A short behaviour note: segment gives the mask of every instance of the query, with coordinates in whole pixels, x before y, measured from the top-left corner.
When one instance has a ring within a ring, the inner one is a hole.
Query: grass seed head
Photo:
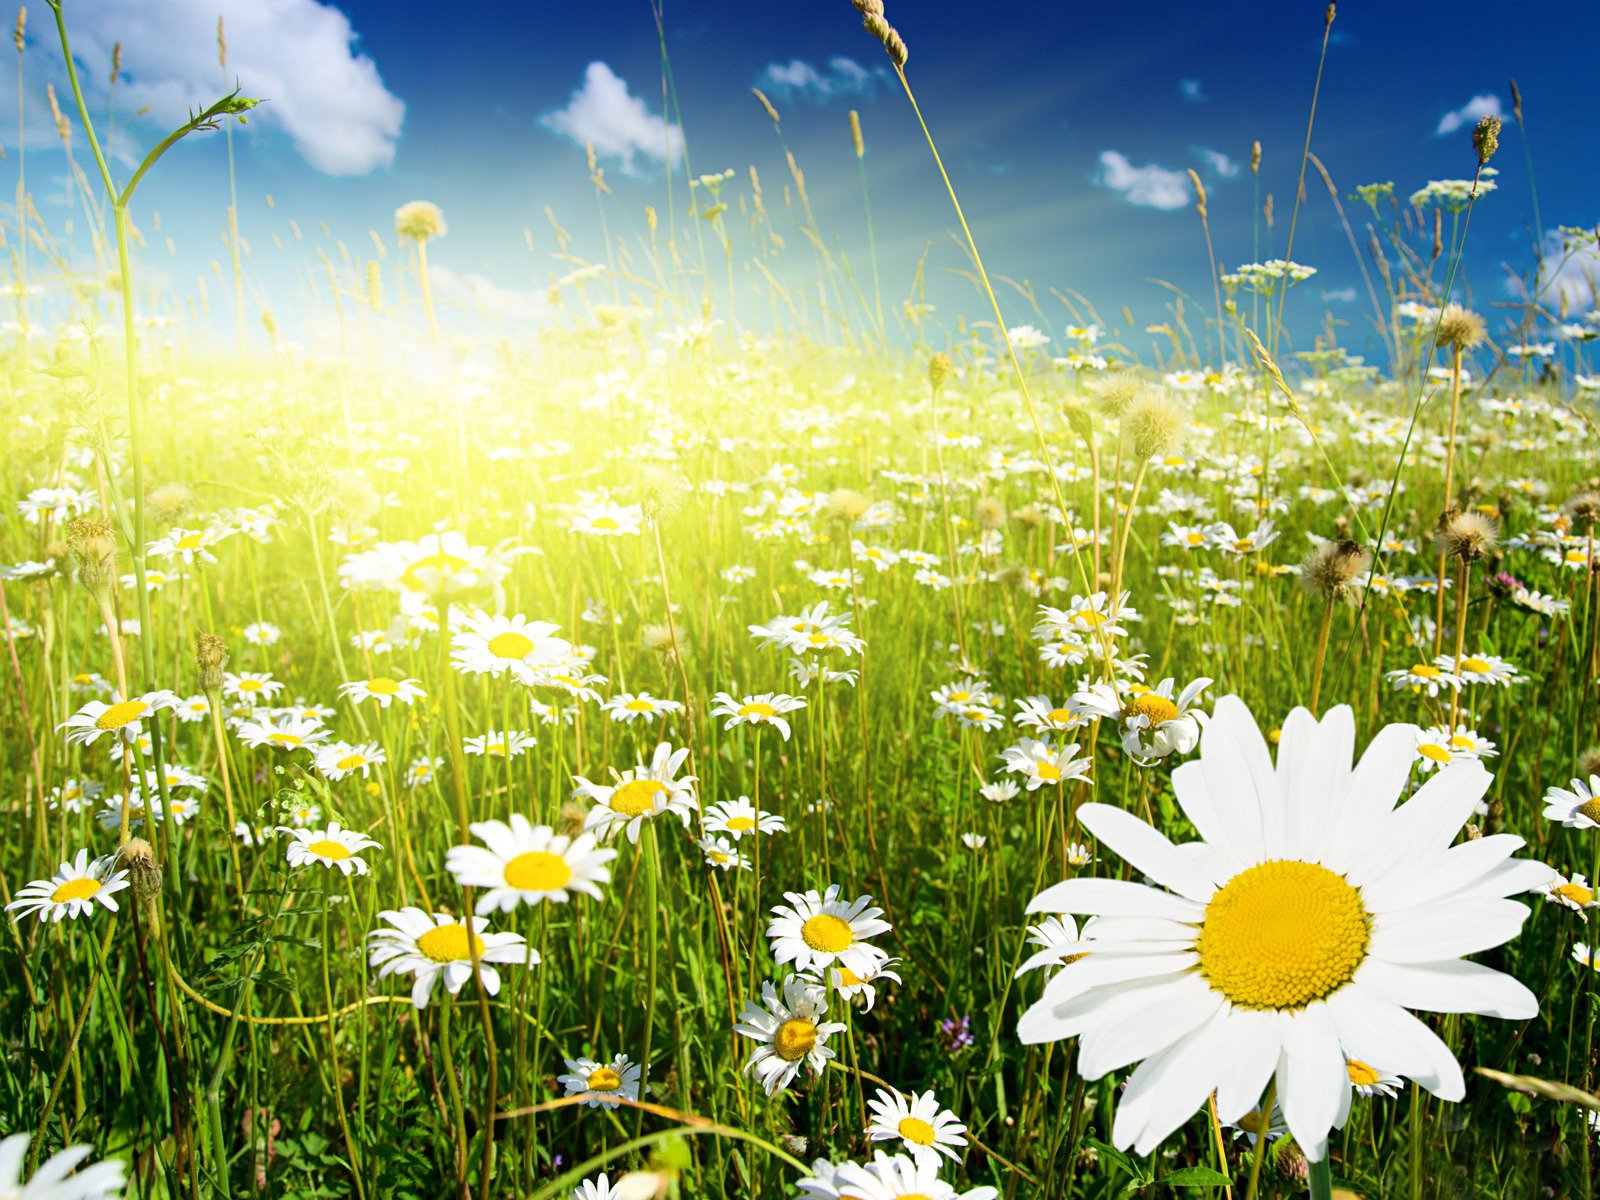
[[[98,599],[108,594],[116,579],[116,537],[111,523],[86,515],[81,515],[68,520],[63,531],[67,554],[77,580],[90,594]]]
[[[1472,141],[1480,166],[1487,164],[1497,151],[1499,134],[1501,129],[1501,119],[1493,115],[1484,115],[1473,130]]]
[[[930,357],[928,364],[928,379],[931,386],[935,389],[941,388],[953,372],[953,362],[947,353],[939,352]]]
[[[202,632],[196,635],[195,657],[198,685],[203,694],[215,701],[222,688],[225,668],[229,657],[228,647],[223,639],[215,634]]]

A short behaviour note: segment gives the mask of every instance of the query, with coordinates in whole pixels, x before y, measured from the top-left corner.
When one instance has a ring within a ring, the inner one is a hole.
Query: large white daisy
[[[1514,978],[1463,959],[1513,938],[1528,915],[1527,906],[1509,898],[1548,883],[1553,871],[1542,863],[1510,859],[1523,840],[1502,834],[1451,845],[1492,780],[1476,760],[1449,764],[1400,805],[1415,756],[1415,727],[1391,724],[1380,732],[1353,768],[1354,720],[1349,707],[1335,707],[1321,722],[1301,708],[1284,721],[1276,766],[1253,716],[1237,697],[1224,697],[1204,732],[1200,756],[1172,773],[1176,799],[1202,840],[1177,845],[1122,809],[1087,803],[1078,813],[1088,831],[1160,886],[1082,876],[1045,889],[1029,910],[1097,915],[1083,958],[1061,967],[1020,1022],[1019,1035],[1028,1043],[1080,1037],[1079,1070],[1089,1080],[1136,1063],[1112,1125],[1115,1144],[1148,1154],[1216,1092],[1219,1118],[1229,1123],[1254,1107],[1273,1078],[1285,1118],[1309,1158],[1323,1157],[1329,1131],[1347,1117],[1352,1090],[1346,1060],[1375,1062],[1450,1101],[1464,1096],[1462,1071],[1446,1044],[1407,1008],[1527,1019],[1538,1011],[1535,996]]]
[[[668,742],[657,745],[650,763],[616,773],[616,782],[610,786],[593,783],[582,776],[574,776],[574,796],[587,796],[595,802],[585,817],[585,829],[608,841],[624,829],[630,842],[637,843],[643,823],[667,812],[675,813],[686,827],[699,806],[694,792],[695,776],[677,777],[676,773],[688,756],[687,746],[674,751]]]
[[[419,1009],[425,1008],[441,976],[450,995],[456,995],[473,973],[472,952],[477,951],[478,969],[487,993],[497,995],[502,982],[492,963],[506,963],[533,966],[541,961],[537,951],[527,947],[523,937],[512,932],[488,933],[486,918],[474,916],[470,927],[447,913],[430,914],[412,905],[400,910],[384,910],[377,915],[391,927],[369,932],[370,966],[379,967],[379,978],[402,972],[413,974],[412,1003]]]
[[[534,906],[544,899],[564,904],[574,890],[600,900],[600,885],[611,881],[611,872],[604,864],[617,857],[617,851],[597,847],[594,836],[586,832],[574,838],[556,834],[552,826],[534,825],[522,814],[512,814],[509,824],[495,820],[472,823],[468,828],[485,846],[456,845],[447,852],[447,867],[460,885],[487,889],[477,898],[476,911],[481,915],[495,910],[509,912],[522,902]]]

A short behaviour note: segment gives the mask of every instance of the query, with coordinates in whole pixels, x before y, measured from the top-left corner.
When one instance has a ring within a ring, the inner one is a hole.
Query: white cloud
[[[1355,302],[1358,292],[1352,287],[1346,287],[1338,289],[1323,290],[1320,295],[1325,302],[1349,303]]]
[[[1194,152],[1220,179],[1232,178],[1239,174],[1240,164],[1220,151],[1203,147],[1195,147]]]
[[[643,99],[630,93],[627,84],[604,62],[594,61],[586,68],[583,85],[574,91],[567,106],[543,115],[541,123],[552,131],[566,137],[581,146],[591,144],[599,157],[618,159],[624,173],[634,174],[637,155],[661,162],[676,160],[682,150],[682,129],[650,111]]]
[[[1164,168],[1153,163],[1136,168],[1127,157],[1117,151],[1107,150],[1100,155],[1101,170],[1099,181],[1104,186],[1119,193],[1132,205],[1170,210],[1185,206],[1193,198],[1185,172]]]
[[[430,266],[430,280],[441,299],[513,321],[546,321],[554,311],[547,291],[520,290],[506,287],[480,274],[456,271],[444,266]]]
[[[1440,119],[1435,133],[1441,136],[1453,133],[1465,126],[1475,125],[1483,116],[1492,116],[1503,119],[1505,114],[1502,110],[1499,98],[1492,94],[1481,94],[1473,97],[1460,108],[1447,113]]]
[[[91,111],[104,111],[105,80],[109,77],[114,43],[121,42],[123,73],[116,90],[119,112],[130,113],[148,105],[150,122],[168,129],[182,123],[192,111],[220,99],[222,71],[218,61],[217,22],[223,20],[228,48],[227,68],[230,81],[236,78],[244,94],[269,101],[250,114],[250,126],[281,129],[311,166],[330,175],[360,175],[392,163],[406,108],[383,84],[375,62],[355,50],[356,34],[348,18],[334,6],[313,0],[120,0],[91,19],[74,19],[74,12],[94,11],[94,6],[68,11],[69,28],[82,79],[92,91]],[[49,56],[59,95],[67,96],[59,50],[41,22],[37,45]]]
[[[1180,84],[1180,91],[1184,99],[1191,102],[1201,102],[1207,98],[1203,91],[1201,81],[1197,79],[1181,79]]]
[[[891,76],[884,67],[867,68],[847,56],[835,56],[828,60],[824,71],[801,59],[795,59],[786,64],[770,63],[758,78],[757,86],[781,96],[802,96],[821,101],[842,96],[870,96]]]
[[[1545,233],[1542,244],[1542,263],[1537,284],[1537,294],[1540,302],[1563,312],[1582,312],[1600,305],[1600,248],[1592,241],[1567,243],[1559,231],[1551,230]]]

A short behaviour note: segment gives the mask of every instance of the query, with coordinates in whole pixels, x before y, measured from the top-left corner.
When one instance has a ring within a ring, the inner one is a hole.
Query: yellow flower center
[[[1463,735],[1455,735],[1449,739],[1449,746],[1454,749],[1469,750],[1475,748],[1475,742],[1473,738]]]
[[[1358,890],[1326,867],[1296,860],[1273,860],[1242,871],[1215,893],[1207,906],[1197,944],[1201,972],[1211,985],[1236,1005],[1261,1009],[1299,1009],[1336,991],[1350,981],[1366,954],[1370,938],[1369,920]]]
[[[572,879],[572,871],[562,856],[545,851],[531,851],[517,855],[506,864],[504,871],[506,885],[524,891],[555,891],[565,886]]]
[[[1269,1131],[1270,1125],[1268,1115],[1258,1110],[1254,1110],[1240,1118],[1237,1122],[1238,1127],[1246,1132],[1259,1136]]]
[[[737,712],[740,717],[751,718],[770,718],[776,716],[777,712],[775,706],[762,702],[753,702],[742,705]]]
[[[318,857],[332,861],[340,861],[349,859],[351,855],[349,850],[339,842],[329,839],[322,839],[308,844],[306,848],[308,852]]]
[[[1070,619],[1072,623],[1089,628],[1097,627],[1105,622],[1106,617],[1090,608],[1083,608],[1072,614]]]
[[[1347,1065],[1347,1071],[1351,1084],[1358,1086],[1370,1086],[1378,1082],[1380,1078],[1379,1072],[1365,1062],[1358,1060],[1348,1060]]]
[[[343,771],[350,771],[364,765],[366,761],[365,757],[357,752],[342,757],[335,763],[336,769]]]
[[[1049,723],[1056,725],[1064,725],[1070,723],[1072,715],[1070,710],[1063,708],[1058,708],[1050,710],[1046,715],[1046,718]]]
[[[139,719],[150,708],[145,702],[138,700],[126,700],[109,705],[96,720],[96,727],[101,730],[119,729]]]
[[[1576,814],[1587,817],[1590,821],[1600,824],[1600,796],[1588,800],[1576,809]]]
[[[1491,664],[1483,658],[1474,656],[1463,659],[1459,665],[1462,670],[1476,674],[1490,673],[1492,669]]]
[[[610,1066],[600,1066],[588,1074],[586,1081],[587,1086],[590,1091],[603,1092],[611,1092],[620,1089],[622,1081],[620,1074]]]
[[[1425,743],[1418,746],[1418,753],[1422,756],[1439,763],[1448,763],[1452,761],[1452,757],[1448,749],[1437,744]]]
[[[368,681],[366,686],[369,693],[377,695],[396,695],[400,689],[399,684],[391,678],[385,677],[378,677]]]
[[[1410,669],[1410,674],[1418,678],[1431,679],[1440,676],[1441,670],[1434,666],[1427,664],[1415,664]]]
[[[792,1018],[780,1025],[774,1036],[773,1046],[778,1056],[786,1062],[795,1062],[806,1056],[817,1044],[817,1027],[815,1023],[803,1018]]]
[[[429,590],[428,584],[423,582],[422,572],[436,572],[442,582],[468,565],[467,561],[459,557],[441,552],[421,558],[409,566],[401,577],[402,583],[410,589],[421,591]]]
[[[261,690],[263,686],[262,681],[251,678],[245,678],[240,680],[237,686],[239,691],[244,692],[253,692]]]
[[[810,949],[819,953],[839,954],[852,945],[855,939],[853,931],[848,922],[832,914],[820,913],[807,919],[802,925],[801,934],[803,940]]]
[[[419,951],[434,962],[445,963],[470,959],[474,950],[481,957],[485,949],[483,941],[474,933],[470,934],[466,926],[458,923],[433,928],[417,938],[416,944]],[[472,943],[469,948],[469,935]]]
[[[1191,546],[1198,546],[1203,544],[1205,540],[1205,535],[1199,532],[1189,532],[1186,536],[1187,543]]]
[[[631,711],[640,712],[650,712],[654,711],[654,704],[648,700],[636,698],[627,702],[623,707]]]
[[[842,987],[857,987],[868,981],[848,968],[842,966],[838,968],[839,974],[838,984]]]
[[[756,824],[756,820],[750,817],[738,816],[727,819],[724,826],[730,831],[742,832],[754,828]]]
[[[175,545],[180,549],[189,550],[198,549],[203,545],[204,535],[200,533],[191,533],[184,535],[177,539]]]
[[[1151,726],[1157,726],[1178,718],[1180,714],[1176,704],[1167,698],[1155,693],[1145,693],[1134,700],[1124,708],[1124,718],[1129,719],[1139,716],[1147,718]]]
[[[640,779],[627,782],[614,789],[609,806],[615,811],[630,817],[647,815],[653,811],[659,794],[666,791],[664,784],[654,779]]]
[[[1586,907],[1594,901],[1594,891],[1588,887],[1574,882],[1569,882],[1558,886],[1554,890],[1557,894],[1578,905]]]
[[[268,735],[266,740],[276,744],[290,746],[297,746],[302,744],[302,740],[299,736],[283,731],[274,731]]]
[[[1039,778],[1049,782],[1059,782],[1061,778],[1061,771],[1051,762],[1038,762],[1036,766],[1036,771]]]
[[[901,1137],[907,1141],[920,1146],[929,1146],[935,1142],[935,1131],[933,1126],[926,1121],[916,1117],[906,1117],[899,1122],[897,1130]]]
[[[608,531],[614,531],[618,529],[619,525],[615,518],[608,516],[601,516],[592,520],[591,525],[593,529]]]
[[[513,631],[506,631],[495,636],[488,641],[486,648],[490,654],[501,658],[515,660],[522,659],[534,649],[534,642],[523,634]]]
[[[99,880],[87,876],[69,880],[56,888],[51,895],[51,900],[55,903],[62,904],[75,900],[86,900],[98,893],[102,886]]]

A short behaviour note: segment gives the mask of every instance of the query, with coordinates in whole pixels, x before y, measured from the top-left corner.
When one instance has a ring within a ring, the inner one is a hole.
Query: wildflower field
[[[101,151],[104,117],[65,93],[54,118],[73,151],[76,238],[31,207],[23,175],[7,214],[0,534],[0,811],[0,1199],[111,1197],[1093,1199],[1129,1196],[1589,1197],[1597,1194],[1595,890],[1600,850],[1597,313],[1466,304],[1459,246],[1521,119],[1461,130],[1459,179],[1305,185],[1305,205],[1336,200],[1371,293],[1362,354],[1343,348],[1331,323],[1291,339],[1284,309],[1314,305],[1284,211],[1247,247],[1215,245],[1215,286],[1145,329],[1075,293],[1036,294],[984,270],[982,221],[945,196],[973,287],[967,313],[931,312],[917,282],[840,260],[812,219],[802,171],[687,176],[603,246],[561,242],[552,319],[525,337],[475,335],[472,313],[435,302],[428,255],[448,244],[447,212],[409,199],[367,245],[299,244],[337,355],[233,344],[245,297],[237,233],[210,301],[167,291],[140,273],[156,231],[134,190],[168,146],[131,168]],[[915,71],[882,3],[853,0],[894,77],[898,103],[916,106]],[[172,138],[229,137],[260,99],[231,93]],[[27,36],[68,39],[77,6],[36,10]],[[1211,249],[1206,190],[1194,175],[1194,239]],[[1567,230],[1567,250],[1593,253],[1595,233]]]

